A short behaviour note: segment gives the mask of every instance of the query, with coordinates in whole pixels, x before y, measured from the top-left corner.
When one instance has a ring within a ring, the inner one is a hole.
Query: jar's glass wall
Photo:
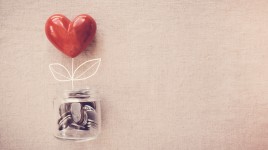
[[[99,135],[101,128],[101,117],[100,104],[100,100],[93,96],[86,90],[80,90],[76,91],[67,91],[67,97],[54,100],[55,127],[55,134],[54,132],[55,137],[62,139],[71,140],[88,140],[95,139]]]

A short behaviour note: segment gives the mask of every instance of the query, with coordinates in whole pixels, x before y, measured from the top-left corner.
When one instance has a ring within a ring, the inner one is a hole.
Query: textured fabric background
[[[0,83],[0,150],[54,150],[58,149],[71,150],[82,149],[95,150],[166,150],[263,150],[268,149],[268,11],[268,2],[264,0],[252,1],[226,0],[162,0],[136,0],[108,1],[102,0],[90,1],[85,0],[77,1],[0,0]],[[87,59],[102,57],[102,63],[96,76],[83,82],[75,83],[75,87],[93,86],[99,88],[102,94],[102,115],[103,119],[102,132],[97,140],[82,143],[64,142],[53,138],[53,101],[57,96],[61,96],[64,89],[70,88],[70,83],[60,83],[54,80],[48,69],[48,63],[59,62],[69,67],[71,60],[55,49],[45,37],[44,26],[47,18],[54,13],[64,14],[71,19],[80,14],[87,13],[95,17],[98,27],[97,35],[93,44],[75,60],[76,65]]]

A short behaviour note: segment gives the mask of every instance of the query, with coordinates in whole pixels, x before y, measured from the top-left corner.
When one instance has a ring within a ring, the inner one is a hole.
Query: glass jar
[[[89,140],[95,139],[99,134],[101,129],[101,117],[100,102],[98,98],[96,97],[96,93],[88,89],[82,89],[80,90],[74,90],[66,91],[63,99],[57,100],[54,101],[55,121],[56,126],[55,129],[56,129],[54,134],[56,138],[67,140],[74,140],[78,141]]]

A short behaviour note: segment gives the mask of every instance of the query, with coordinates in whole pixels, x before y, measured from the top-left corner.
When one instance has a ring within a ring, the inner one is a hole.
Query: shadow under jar
[[[101,128],[101,119],[100,102],[96,96],[96,93],[94,93],[88,89],[83,89],[77,90],[66,91],[63,99],[57,100],[54,101],[54,109],[56,117],[56,129],[54,134],[57,138],[65,140],[85,141],[95,139],[99,135]]]

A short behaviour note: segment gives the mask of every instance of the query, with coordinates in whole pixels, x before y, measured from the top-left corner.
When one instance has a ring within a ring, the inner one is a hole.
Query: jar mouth
[[[90,98],[94,96],[95,95],[95,91],[91,89],[87,88],[85,89],[69,90],[65,90],[64,94],[64,98]]]

